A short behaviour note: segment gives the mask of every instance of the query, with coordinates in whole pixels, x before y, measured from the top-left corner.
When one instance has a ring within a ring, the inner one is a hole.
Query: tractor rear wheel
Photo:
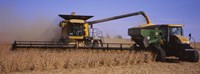
[[[157,56],[155,57],[156,59],[156,61],[165,62],[166,60],[166,51],[165,53],[164,49],[160,48],[162,47],[158,45],[154,45],[154,46],[156,50],[155,51]]]

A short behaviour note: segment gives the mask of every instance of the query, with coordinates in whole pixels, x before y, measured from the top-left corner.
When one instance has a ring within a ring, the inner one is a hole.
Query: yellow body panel
[[[90,24],[86,23],[84,25],[85,29],[84,27],[85,37],[87,37],[89,36],[89,25]]]
[[[68,20],[72,23],[85,23],[85,20],[76,19],[75,19]]]
[[[69,36],[69,39],[83,39],[85,37],[81,36]]]
[[[176,24],[168,24],[169,27],[182,27],[184,25]]]
[[[183,36],[177,35],[176,36],[180,41],[182,43],[188,43],[189,41],[189,39]]]

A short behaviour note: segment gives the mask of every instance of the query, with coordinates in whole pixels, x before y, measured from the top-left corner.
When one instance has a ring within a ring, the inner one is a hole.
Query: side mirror
[[[189,36],[189,40],[190,40],[192,36],[190,32]]]
[[[189,37],[191,37],[191,33],[190,32]]]

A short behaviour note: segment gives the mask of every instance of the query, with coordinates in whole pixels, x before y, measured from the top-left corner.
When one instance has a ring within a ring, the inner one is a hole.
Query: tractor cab
[[[177,25],[171,24],[166,26],[168,26],[168,32],[169,34],[168,35],[169,39],[168,37],[169,43],[174,44],[174,43],[179,44],[189,44],[189,39],[183,36],[183,28],[182,30],[183,25]]]
[[[62,35],[61,40],[65,40],[69,39],[76,40],[83,40],[84,38],[89,36],[89,24],[85,22],[87,21],[85,20],[89,20],[88,19],[93,17],[93,16],[77,15],[74,14],[70,15],[58,15],[62,18],[66,20],[61,21],[59,25],[62,29]]]
[[[182,25],[178,25],[174,26],[175,25],[169,25],[169,29],[170,35],[178,35],[183,36]]]
[[[182,30],[183,25],[171,24],[160,24],[162,25],[157,25],[149,26],[146,28],[151,28],[152,29],[157,28],[163,32],[159,33],[161,34],[162,39],[164,42],[164,44],[170,44],[174,43],[181,44],[189,44],[189,39],[183,36],[183,28]]]

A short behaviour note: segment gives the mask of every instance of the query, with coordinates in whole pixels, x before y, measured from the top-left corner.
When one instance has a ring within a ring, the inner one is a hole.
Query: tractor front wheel
[[[192,52],[190,60],[192,62],[198,62],[199,59],[199,55],[198,50],[197,52],[196,50]]]
[[[194,62],[198,62],[199,60],[199,54],[197,50],[193,50],[195,51],[186,51],[183,55],[182,53],[179,57],[179,60],[186,61]]]

